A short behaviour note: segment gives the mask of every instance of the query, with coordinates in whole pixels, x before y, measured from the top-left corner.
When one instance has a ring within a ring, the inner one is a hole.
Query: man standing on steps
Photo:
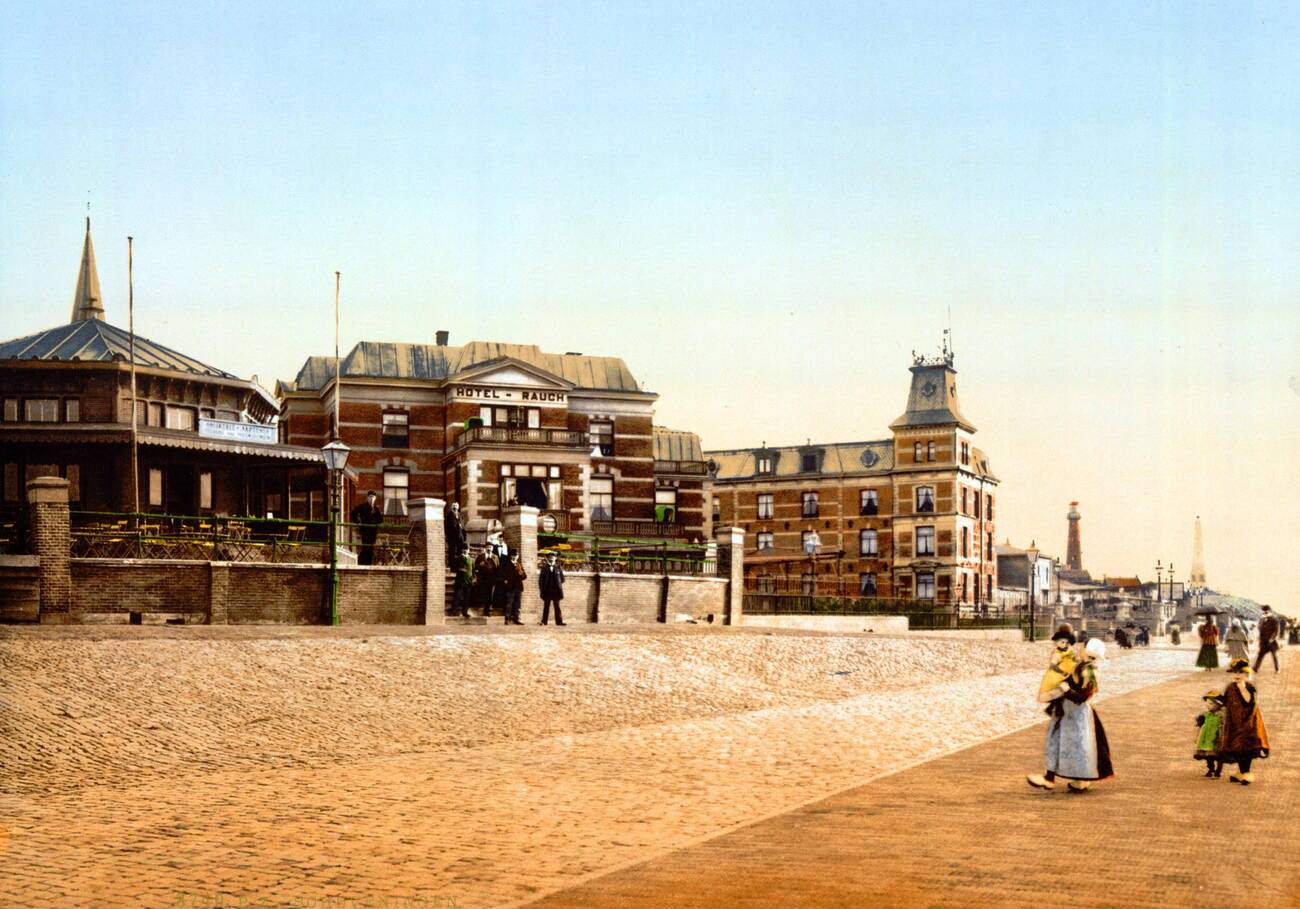
[[[1278,652],[1279,647],[1278,640],[1280,628],[1277,617],[1272,613],[1270,606],[1264,604],[1261,608],[1261,618],[1258,628],[1258,650],[1253,669],[1257,674],[1261,667],[1265,654],[1271,655],[1274,664],[1275,672],[1280,671]]]
[[[538,582],[540,594],[544,604],[542,618],[540,624],[544,625],[548,623],[550,609],[554,605],[555,623],[559,627],[565,624],[562,619],[560,604],[563,597],[564,572],[558,564],[554,551],[546,554],[546,558],[540,570]]]
[[[360,549],[358,556],[358,565],[373,565],[374,549],[379,526],[383,521],[383,512],[377,505],[377,493],[372,490],[367,493],[366,500],[353,509],[351,516],[352,523],[359,525]]]

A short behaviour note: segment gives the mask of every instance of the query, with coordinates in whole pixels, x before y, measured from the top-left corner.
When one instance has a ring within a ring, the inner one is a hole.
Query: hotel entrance
[[[561,508],[561,469],[559,465],[504,464],[500,464],[500,501],[505,504],[529,505],[543,511]]]

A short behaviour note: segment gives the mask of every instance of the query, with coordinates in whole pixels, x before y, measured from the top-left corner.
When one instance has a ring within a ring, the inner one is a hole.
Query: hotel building
[[[891,436],[882,440],[706,451],[713,472],[713,520],[746,529],[745,583],[749,592],[834,593],[952,602],[972,610],[993,600],[997,566],[993,545],[997,481],[983,452],[974,445],[975,426],[961,412],[952,355],[946,352],[937,358],[914,358],[906,411],[890,425]]]
[[[654,427],[653,408],[658,396],[642,389],[622,359],[576,353],[547,353],[532,345],[477,341],[450,346],[447,332],[437,332],[435,344],[362,342],[338,362],[338,435],[352,450],[348,464],[348,507],[372,489],[380,494],[386,514],[403,515],[408,498],[432,496],[459,503],[468,529],[482,532],[510,502],[538,507],[542,531],[688,539],[711,536],[710,515],[706,513],[707,472],[697,436]],[[334,433],[335,358],[316,356],[307,359],[294,381],[278,383],[282,439],[294,445],[320,448]]]

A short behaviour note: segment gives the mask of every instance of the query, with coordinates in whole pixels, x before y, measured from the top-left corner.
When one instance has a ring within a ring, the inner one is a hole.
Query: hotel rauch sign
[[[452,393],[454,398],[480,400],[487,402],[513,402],[533,404],[548,404],[563,405],[567,403],[567,392],[544,389],[527,389],[464,385],[454,385]]]

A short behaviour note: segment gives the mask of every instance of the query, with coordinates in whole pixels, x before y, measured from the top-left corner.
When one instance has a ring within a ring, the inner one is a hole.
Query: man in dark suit
[[[459,565],[467,547],[467,534],[460,521],[460,509],[458,503],[452,502],[448,507],[444,518],[445,530],[445,542],[448,567],[454,567]]]
[[[1278,619],[1272,612],[1270,606],[1264,604],[1261,608],[1261,617],[1258,627],[1258,650],[1253,669],[1259,672],[1266,654],[1271,656],[1276,672],[1280,671],[1278,655],[1280,630]]]
[[[555,552],[548,553],[539,573],[539,591],[544,603],[543,614],[540,624],[547,625],[550,608],[554,606],[556,625],[563,626],[560,602],[563,598],[564,574],[562,568],[558,566]]]
[[[360,548],[357,562],[362,565],[373,565],[374,549],[377,538],[379,525],[383,523],[383,513],[377,502],[377,493],[372,490],[367,493],[366,500],[351,511],[351,523],[358,525],[360,540]]]

